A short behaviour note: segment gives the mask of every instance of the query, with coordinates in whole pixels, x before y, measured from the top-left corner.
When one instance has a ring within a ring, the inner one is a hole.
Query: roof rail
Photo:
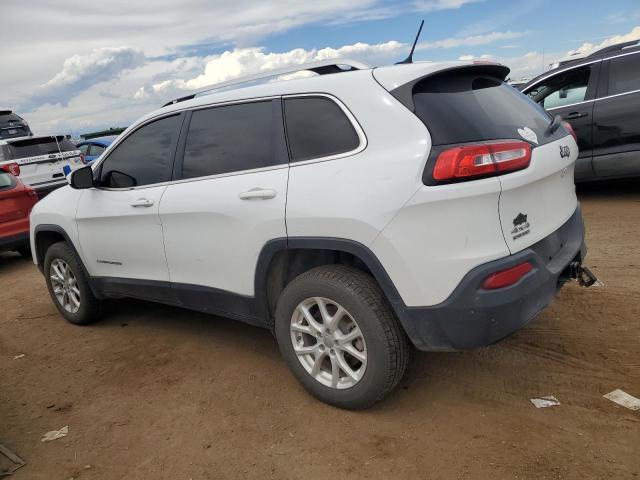
[[[625,42],[609,46],[595,51],[586,56],[587,58],[600,56],[611,52],[620,51],[627,49],[636,47],[640,47],[640,40],[633,40],[631,41]]]
[[[210,91],[254,81],[261,79],[293,73],[300,71],[312,71],[320,75],[336,73],[355,70],[368,69],[371,67],[361,62],[347,59],[338,58],[338,59],[325,60],[270,70],[246,76],[215,84],[199,89],[188,95],[174,99],[163,105],[165,107],[173,104],[192,99],[199,95]],[[347,69],[340,68],[341,66],[350,67]]]

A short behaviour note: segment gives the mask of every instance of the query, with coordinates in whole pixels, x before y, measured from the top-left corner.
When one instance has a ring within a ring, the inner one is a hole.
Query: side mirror
[[[90,166],[86,166],[73,171],[70,175],[69,182],[72,188],[77,189],[86,189],[94,187],[93,171]]]

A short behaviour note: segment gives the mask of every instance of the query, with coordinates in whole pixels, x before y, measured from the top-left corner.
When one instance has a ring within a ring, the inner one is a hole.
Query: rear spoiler
[[[504,65],[493,63],[478,62],[473,64],[459,65],[431,72],[426,75],[420,76],[389,91],[393,96],[412,112],[414,112],[415,108],[413,100],[413,90],[416,84],[426,78],[440,75],[457,71],[471,72],[489,75],[504,81],[511,70]]]
[[[68,138],[64,135],[52,135],[50,136],[44,136],[23,138],[18,140],[7,139],[7,144],[14,146],[23,146],[34,145],[45,142],[55,139],[55,141],[60,142]]]

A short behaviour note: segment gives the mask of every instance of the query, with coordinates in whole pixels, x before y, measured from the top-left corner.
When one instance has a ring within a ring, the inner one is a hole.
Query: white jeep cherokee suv
[[[284,359],[302,385],[318,399],[343,408],[366,408],[389,393],[404,375],[411,343],[420,350],[460,350],[494,343],[522,327],[551,302],[562,283],[578,271],[585,253],[583,224],[573,182],[576,142],[567,127],[503,81],[509,70],[501,65],[464,62],[404,64],[373,69],[344,59],[299,67],[319,74],[312,77],[250,85],[231,82],[174,101],[133,123],[94,165],[73,171],[69,186],[57,190],[35,206],[31,215],[31,242],[34,260],[43,272],[54,304],[68,321],[82,325],[97,319],[102,298],[135,297],[217,314],[272,329]]]

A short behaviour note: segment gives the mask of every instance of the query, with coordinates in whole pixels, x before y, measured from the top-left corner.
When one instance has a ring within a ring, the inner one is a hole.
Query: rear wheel
[[[276,336],[282,355],[296,377],[310,394],[323,401],[341,408],[354,409],[367,408],[383,398],[394,388],[403,376],[407,364],[409,347],[404,333],[398,324],[383,294],[371,276],[354,268],[340,265],[317,267],[299,276],[288,285],[279,299],[276,312]]]
[[[59,242],[51,246],[46,252],[44,266],[45,277],[50,295],[55,305],[59,311],[69,322],[80,325],[88,324],[96,320],[99,314],[99,302],[94,296],[83,270],[81,262],[76,253],[66,242]]]

